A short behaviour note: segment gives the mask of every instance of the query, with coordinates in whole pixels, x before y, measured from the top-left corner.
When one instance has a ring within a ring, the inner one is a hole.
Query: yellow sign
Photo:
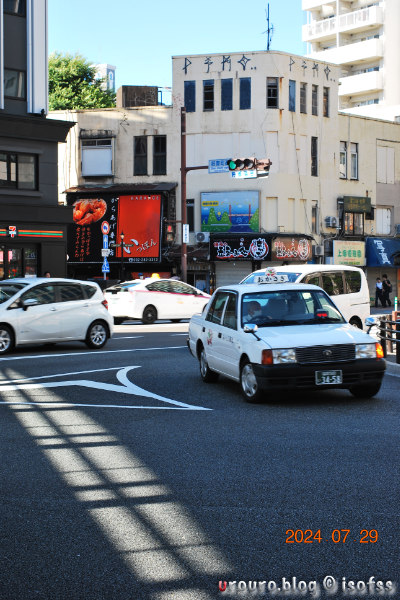
[[[333,240],[333,252],[334,264],[340,264],[356,266],[366,266],[365,249],[365,242],[357,241],[353,241]]]

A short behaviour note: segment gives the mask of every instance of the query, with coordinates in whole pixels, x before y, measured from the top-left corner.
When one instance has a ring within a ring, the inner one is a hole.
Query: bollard
[[[396,324],[396,364],[400,364],[400,321],[397,321]]]
[[[382,317],[380,321],[379,333],[380,341],[381,345],[382,345],[384,357],[386,358],[387,354],[386,332],[386,322],[385,324],[386,318]]]

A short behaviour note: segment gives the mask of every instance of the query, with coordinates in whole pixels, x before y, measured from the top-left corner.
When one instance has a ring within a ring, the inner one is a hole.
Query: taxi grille
[[[296,348],[296,361],[301,364],[314,363],[344,362],[354,360],[355,358],[355,345],[349,344],[341,344],[343,345],[325,346],[320,346],[300,348]]]

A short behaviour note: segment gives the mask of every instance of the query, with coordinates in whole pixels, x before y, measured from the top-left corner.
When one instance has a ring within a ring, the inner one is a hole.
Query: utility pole
[[[185,107],[181,107],[181,279],[185,282],[187,282],[187,243],[184,243],[183,231],[183,227],[186,223],[187,219],[186,190],[186,178],[187,172],[193,170],[208,169],[208,165],[188,167],[186,165],[186,111]]]

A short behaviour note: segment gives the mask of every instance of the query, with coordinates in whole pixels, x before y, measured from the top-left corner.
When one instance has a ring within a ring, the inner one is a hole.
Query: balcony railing
[[[383,13],[381,7],[377,6],[373,6],[363,9],[343,14],[330,18],[310,23],[303,26],[302,33],[302,37],[303,41],[308,42],[318,39],[328,39],[337,33],[349,31],[359,31],[374,26],[383,24]]]
[[[338,89],[339,97],[348,96],[356,96],[379,91],[383,89],[383,77],[381,71],[373,71],[345,77],[340,79],[340,84]]]
[[[373,39],[354,43],[321,51],[311,52],[308,56],[315,59],[342,65],[351,64],[355,64],[367,61],[371,61],[378,60],[383,57],[383,45],[381,39]]]

